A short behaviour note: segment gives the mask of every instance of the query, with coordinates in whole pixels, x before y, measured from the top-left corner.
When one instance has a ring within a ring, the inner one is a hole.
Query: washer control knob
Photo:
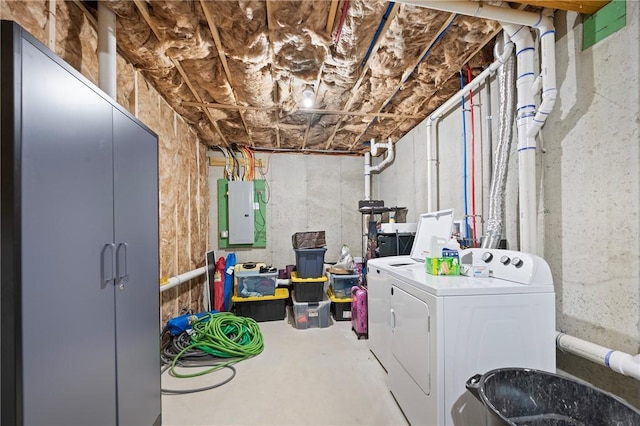
[[[482,256],[481,258],[485,263],[489,263],[492,259],[493,258],[493,254],[489,252],[485,252]]]
[[[522,267],[523,263],[523,262],[520,258],[516,257],[514,257],[511,262],[516,268],[518,268]]]
[[[500,262],[505,265],[508,265],[510,263],[510,259],[507,255],[503,255],[500,259]]]

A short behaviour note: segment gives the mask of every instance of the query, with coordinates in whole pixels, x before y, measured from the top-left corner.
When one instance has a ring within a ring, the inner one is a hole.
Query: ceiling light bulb
[[[313,106],[314,102],[314,92],[312,87],[308,85],[305,88],[302,92],[302,98],[303,96],[301,103],[304,108],[309,108]]]
[[[304,98],[313,98],[314,94],[313,90],[311,87],[307,86],[303,91],[302,94]]]

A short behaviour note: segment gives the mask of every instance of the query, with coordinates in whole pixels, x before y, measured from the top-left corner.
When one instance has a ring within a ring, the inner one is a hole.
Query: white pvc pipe
[[[160,291],[162,292],[170,289],[190,280],[205,274],[207,269],[206,267],[202,267],[176,276],[169,278],[167,283],[160,286]]]
[[[544,21],[539,28],[540,33],[541,67],[540,77],[534,86],[533,91],[537,93],[539,89],[539,85],[540,79],[542,84],[542,101],[532,122],[528,134],[531,137],[535,137],[545,123],[548,116],[553,109],[557,97],[556,76],[555,49],[555,29],[550,25],[551,21],[549,19]]]
[[[516,45],[518,72],[517,82],[518,90],[518,141],[519,165],[520,235],[521,239],[520,250],[536,254],[537,218],[535,183],[535,136],[551,111],[556,98],[555,77],[555,46],[552,20],[541,13],[526,12],[505,7],[486,5],[482,2],[455,1],[407,0],[397,0],[403,3],[471,16],[498,20]],[[534,90],[539,87],[536,81],[533,62],[534,56],[533,42],[528,27],[539,28],[541,36],[541,47],[544,65],[542,75],[543,101],[537,115],[535,111]]]
[[[441,11],[457,13],[463,15],[471,16],[490,19],[508,23],[522,25],[530,27],[539,27],[544,19],[540,13],[523,11],[506,7],[494,6],[488,5],[484,2],[466,1],[453,1],[409,0],[396,0],[397,3],[403,3]]]
[[[535,72],[535,52],[533,39],[528,27],[520,25],[503,24],[504,30],[515,44],[516,48],[517,70],[516,75],[517,97],[518,160],[519,180],[519,208],[520,230],[520,251],[536,254],[536,209],[535,162],[536,146],[535,137],[528,136],[529,130],[532,124],[536,109],[533,88],[536,79]]]
[[[364,200],[371,200],[371,173],[370,169],[371,165],[371,154],[366,151],[364,159],[365,163],[364,164],[364,174],[365,196]]]
[[[483,83],[507,60],[512,53],[514,45],[511,41],[507,40],[502,55],[486,69],[434,111],[430,115],[427,119],[427,136],[426,140],[427,160],[427,211],[431,212],[437,209],[434,205],[435,198],[434,194],[438,184],[437,177],[433,177],[433,166],[436,161],[433,154],[433,141],[435,137],[437,121],[441,118],[453,107],[458,106],[461,99],[478,88]]]
[[[116,100],[117,87],[116,72],[116,14],[106,6],[103,1],[98,1],[98,50],[99,80],[99,86],[107,95]]]
[[[394,145],[390,137],[386,144],[378,143],[372,138],[370,142],[370,151],[365,153],[364,158],[364,170],[365,200],[371,200],[371,172],[379,172],[388,166],[394,160]],[[371,167],[371,155],[376,156],[378,148],[385,147],[387,151],[384,160],[379,164],[375,166]]]
[[[390,137],[386,144],[376,143],[372,140],[371,149],[372,155],[375,155],[374,152],[377,152],[377,148],[382,147],[386,147],[386,155],[383,161],[377,165],[369,168],[371,172],[378,172],[382,170],[388,166],[392,162],[394,158],[394,145]]]
[[[631,355],[627,353],[610,349],[560,332],[556,332],[556,347],[562,351],[568,352],[607,367],[614,371],[627,376],[640,380],[640,354],[636,355]]]
[[[56,37],[56,0],[48,0],[48,19],[47,23],[48,43],[48,47],[53,51],[55,51]]]

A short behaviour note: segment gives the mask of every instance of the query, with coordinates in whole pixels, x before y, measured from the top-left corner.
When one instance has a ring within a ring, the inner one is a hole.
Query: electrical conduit
[[[463,149],[463,185],[464,207],[464,245],[467,246],[469,245],[468,241],[469,237],[468,215],[467,172],[467,149],[466,128],[465,105],[465,99],[463,95],[461,98],[462,123]],[[464,80],[462,71],[460,71],[460,82],[461,90],[464,89]]]
[[[473,247],[477,247],[477,232],[475,196],[475,119],[473,97],[473,92],[469,91],[469,105],[471,116],[471,195],[472,213],[473,235],[473,239],[472,241]],[[467,64],[467,70],[468,82],[472,82],[472,72],[471,67]]]
[[[460,99],[483,84],[503,63],[507,61],[512,53],[514,47],[513,43],[509,41],[505,46],[503,53],[487,68],[472,81],[468,83],[465,87],[451,97],[442,105],[432,112],[426,120],[427,132],[426,144],[427,156],[427,210],[431,212],[437,210],[438,206],[436,205],[435,194],[438,183],[437,176],[434,177],[433,169],[437,162],[433,152],[433,140],[437,141],[436,134],[436,129],[437,123],[453,106],[457,105]]]

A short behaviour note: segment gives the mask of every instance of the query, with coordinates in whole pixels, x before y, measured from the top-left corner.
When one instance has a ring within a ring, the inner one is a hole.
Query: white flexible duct
[[[490,149],[491,154],[494,155],[494,159],[490,185],[488,215],[486,223],[485,237],[482,242],[482,248],[494,248],[498,247],[503,231],[503,223],[508,160],[511,150],[512,133],[515,114],[515,58],[511,55],[503,66],[498,69],[499,100],[498,127],[498,134],[495,152]],[[500,45],[496,42],[496,56]]]
[[[98,1],[98,50],[99,80],[99,86],[107,95],[116,100],[117,87],[116,74],[116,14],[106,6],[103,1]]]
[[[167,283],[160,286],[160,292],[163,292],[179,285],[192,279],[200,276],[205,274],[207,269],[206,267],[202,267],[173,277],[168,279]]]
[[[561,332],[556,332],[556,347],[562,351],[568,352],[607,367],[616,372],[640,380],[640,354],[636,355],[631,355],[627,353],[610,349],[566,334]]]
[[[426,120],[427,132],[426,146],[427,154],[427,211],[431,212],[437,210],[437,206],[434,206],[435,194],[434,188],[437,188],[438,184],[437,176],[433,177],[433,166],[438,160],[434,158],[433,151],[433,140],[435,140],[437,121],[441,118],[453,107],[458,107],[461,99],[479,87],[488,78],[509,58],[512,53],[514,46],[512,42],[507,40],[502,55],[486,69],[434,111],[430,115]]]

